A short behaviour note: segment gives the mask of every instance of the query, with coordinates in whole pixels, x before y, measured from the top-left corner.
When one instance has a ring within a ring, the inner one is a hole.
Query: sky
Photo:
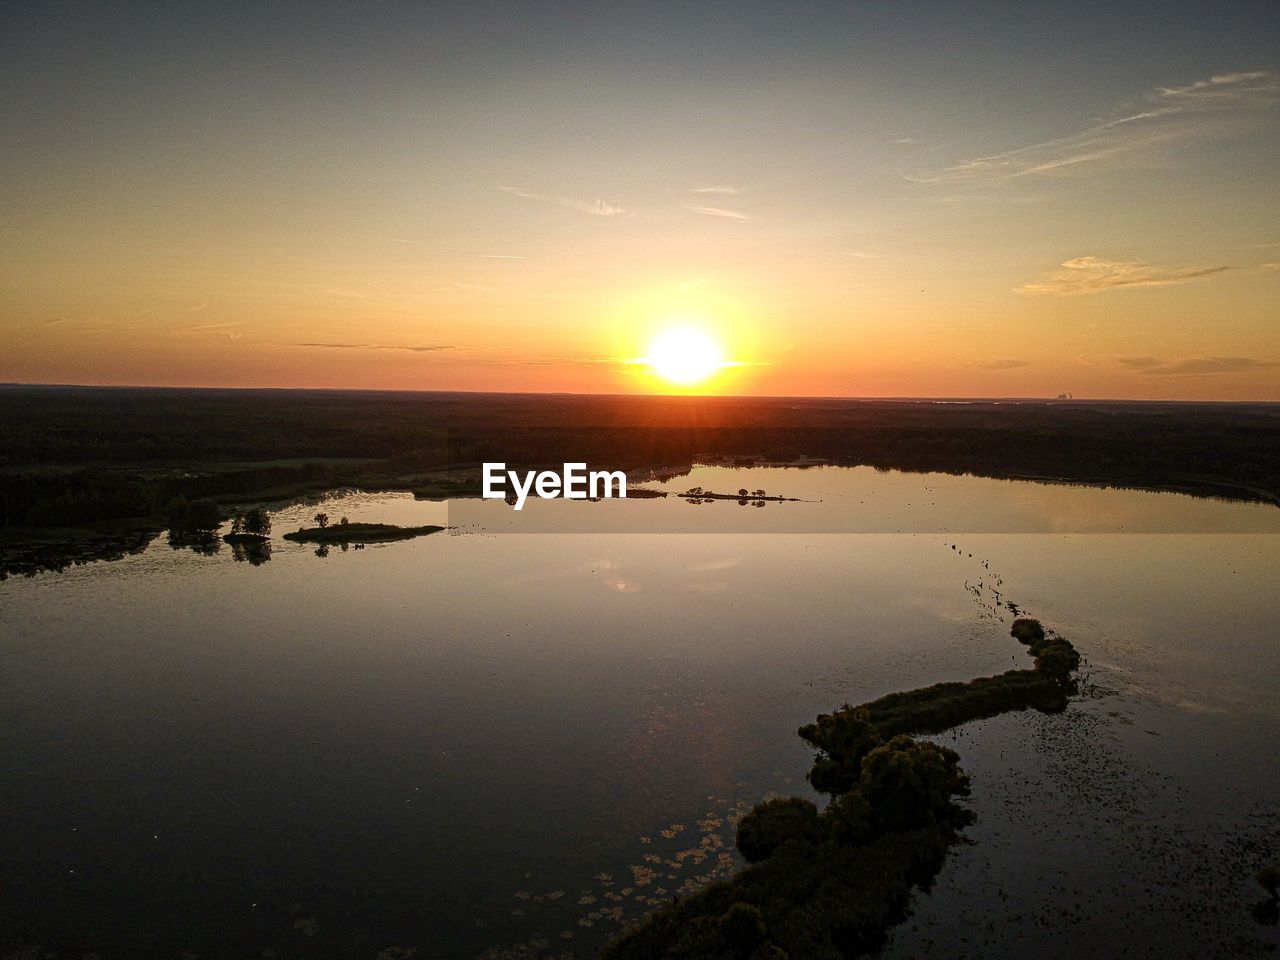
[[[760,395],[1077,397],[1280,401],[1280,3],[482,3],[5,4],[0,31],[0,382],[587,392],[711,392]],[[644,363],[651,340],[673,326],[700,329],[721,348],[727,363],[698,385],[666,383]]]

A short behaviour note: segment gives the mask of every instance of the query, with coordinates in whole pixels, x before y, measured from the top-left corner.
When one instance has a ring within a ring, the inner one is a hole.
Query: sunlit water
[[[897,690],[1029,664],[1008,633],[1010,600],[1068,636],[1088,659],[1087,693],[1062,716],[1010,715],[947,734],[972,776],[977,823],[887,948],[890,955],[1050,956],[1246,952],[1277,937],[1250,917],[1253,871],[1277,851],[1280,709],[1276,584],[1280,576],[1280,509],[1171,495],[866,471],[702,468],[654,488],[763,489],[813,502],[691,505],[679,499],[532,504],[532,521],[615,533],[506,535],[514,514],[504,503],[431,504],[403,495],[344,494],[321,505],[336,520],[456,524],[451,534],[327,554],[276,538],[269,562],[237,562],[228,546],[208,557],[158,541],[138,556],[0,584],[0,803],[6,950],[37,943],[63,957],[219,956],[424,957],[591,955],[624,924],[671,896],[732,869],[734,816],[770,792],[803,793],[810,754],[793,731],[820,711]],[[314,502],[277,511],[276,534],[310,523]],[[1002,533],[1006,530],[1212,530],[1218,533]],[[617,531],[735,529],[734,536]]]

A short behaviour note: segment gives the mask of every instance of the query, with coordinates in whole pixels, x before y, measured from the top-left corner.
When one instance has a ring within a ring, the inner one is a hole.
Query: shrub
[[[1259,870],[1256,876],[1257,881],[1268,893],[1274,899],[1280,898],[1280,868],[1273,866],[1268,866]]]
[[[823,839],[823,827],[814,804],[802,797],[772,799],[756,805],[739,823],[737,833],[737,847],[748,862],[758,862],[767,858],[781,845],[792,840],[815,843]]]
[[[802,726],[798,732],[801,737],[825,753],[816,757],[808,778],[814,788],[821,792],[836,794],[849,790],[859,779],[861,760],[867,753],[882,742],[876,726],[871,721],[869,711],[861,707],[855,708],[846,704],[833,713],[819,715],[815,723]]]
[[[1038,620],[1031,618],[1018,618],[1013,621],[1010,632],[1013,637],[1023,644],[1031,645],[1044,640],[1045,636],[1044,628]]]
[[[243,518],[243,528],[246,533],[262,536],[270,535],[271,529],[271,520],[269,514],[260,506],[247,512]]]
[[[1079,653],[1067,642],[1055,642],[1040,648],[1036,651],[1035,667],[1037,671],[1048,674],[1060,679],[1064,679],[1079,666],[1080,660]]]
[[[760,910],[755,906],[740,901],[735,903],[718,919],[718,927],[722,937],[732,946],[744,951],[749,950],[762,942],[766,933],[766,926]]]
[[[860,845],[871,839],[874,834],[874,811],[863,790],[858,786],[846,792],[840,794],[833,799],[822,814],[822,818],[826,823],[829,836],[838,843],[850,845]]]
[[[958,766],[958,754],[952,750],[927,741],[918,741],[908,735],[900,734],[868,754],[862,765],[861,786],[878,822],[888,829],[899,830],[925,825],[944,818],[952,809],[951,798],[956,795],[967,795],[969,779]]]
[[[167,512],[170,530],[179,533],[210,533],[217,530],[222,520],[221,510],[216,503],[207,499],[199,499],[189,503],[183,496],[171,499],[167,507]]]

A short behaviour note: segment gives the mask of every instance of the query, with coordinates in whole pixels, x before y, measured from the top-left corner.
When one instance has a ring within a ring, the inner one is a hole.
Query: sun
[[[700,383],[727,365],[722,350],[716,342],[702,330],[695,327],[682,326],[669,329],[659,334],[651,341],[644,362],[662,379],[677,385],[692,385]]]

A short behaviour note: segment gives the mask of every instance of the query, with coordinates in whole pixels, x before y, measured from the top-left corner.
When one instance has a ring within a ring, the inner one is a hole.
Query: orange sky
[[[140,39],[112,20],[89,25],[74,44],[36,18],[4,74],[10,146],[0,156],[0,381],[77,383],[602,392],[672,390],[635,362],[655,334],[676,323],[705,327],[733,362],[700,389],[743,394],[878,396],[1048,396],[1280,400],[1280,193],[1274,186],[1280,100],[1274,49],[1239,23],[1199,37],[1194,54],[1122,21],[1095,32],[1002,14],[972,26],[840,10],[798,24],[703,23],[707,11],[625,23],[607,12],[539,33],[537,17],[507,29],[453,10],[446,20],[359,24],[343,46],[310,21],[192,26],[173,18]],[[1028,58],[1017,44],[1065,42],[1072,56]],[[603,57],[602,38],[622,36],[624,46]],[[1146,41],[1151,56],[1115,56]]]

